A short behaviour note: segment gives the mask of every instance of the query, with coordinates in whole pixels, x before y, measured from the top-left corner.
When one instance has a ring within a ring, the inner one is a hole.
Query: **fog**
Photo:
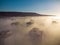
[[[60,19],[54,18],[52,16],[50,17],[49,16],[46,16],[44,17],[44,16],[40,16],[38,17],[38,16],[35,16],[35,17],[32,16],[32,17],[31,16],[26,16],[26,17],[5,17],[5,18],[0,18],[0,43],[1,45],[60,45]],[[37,30],[34,32],[34,30]],[[31,33],[31,36],[30,33]],[[35,34],[35,37],[34,37]],[[32,33],[31,32],[32,31]],[[42,33],[41,32],[42,32]],[[40,33],[41,33],[41,34]],[[37,35],[38,35],[38,36]],[[37,36],[37,37],[36,37]]]

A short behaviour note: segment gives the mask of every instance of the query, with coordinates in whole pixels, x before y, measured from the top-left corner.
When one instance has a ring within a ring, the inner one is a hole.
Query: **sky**
[[[9,12],[7,11],[12,12],[10,11],[15,12],[35,12],[40,14],[44,14],[55,15],[60,15],[60,0],[0,0],[0,13],[2,11]]]

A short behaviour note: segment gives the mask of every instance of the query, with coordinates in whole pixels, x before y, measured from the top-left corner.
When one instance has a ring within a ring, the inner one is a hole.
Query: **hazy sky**
[[[0,11],[13,11],[26,12],[35,12],[45,14],[51,14],[56,15],[60,15],[60,0],[0,0]]]

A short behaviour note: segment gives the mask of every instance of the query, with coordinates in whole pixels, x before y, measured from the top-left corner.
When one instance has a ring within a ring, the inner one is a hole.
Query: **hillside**
[[[45,15],[32,12],[0,12],[0,17],[8,17],[12,16],[10,17],[15,16],[53,16],[51,15]]]

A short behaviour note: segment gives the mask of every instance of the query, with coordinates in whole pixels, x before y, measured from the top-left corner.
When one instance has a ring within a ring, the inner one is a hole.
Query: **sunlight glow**
[[[48,17],[52,19],[56,19],[60,20],[60,16],[51,16],[53,17]]]

